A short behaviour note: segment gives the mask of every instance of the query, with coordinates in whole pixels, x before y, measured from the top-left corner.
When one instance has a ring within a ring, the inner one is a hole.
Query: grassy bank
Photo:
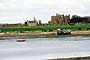
[[[0,27],[0,31],[5,32],[9,32],[14,31],[12,32],[17,31],[52,31],[60,28],[65,29],[69,29],[73,31],[82,30],[80,31],[86,30],[90,30],[90,24],[77,24],[75,25],[60,25],[54,26],[50,25],[44,26],[34,26],[28,27],[30,26],[26,26],[12,27]]]

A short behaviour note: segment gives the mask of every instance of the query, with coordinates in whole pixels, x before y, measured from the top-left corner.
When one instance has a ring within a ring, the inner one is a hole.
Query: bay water
[[[0,37],[0,60],[43,60],[55,58],[59,58],[70,57],[75,57],[86,56],[90,56],[90,35],[84,35],[76,36],[64,35],[58,36],[54,35],[56,36],[24,36],[8,37]],[[25,39],[25,42],[16,42],[17,39]]]

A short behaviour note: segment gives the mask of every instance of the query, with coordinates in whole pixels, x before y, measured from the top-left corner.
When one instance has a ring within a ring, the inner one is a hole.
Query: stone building
[[[28,21],[28,19],[25,23],[25,26],[37,26],[38,22],[36,20],[34,16],[34,21]]]
[[[70,19],[70,15],[66,15],[66,16],[58,14],[55,15],[57,16],[51,16],[51,20],[50,24],[53,25],[67,25],[69,23]]]

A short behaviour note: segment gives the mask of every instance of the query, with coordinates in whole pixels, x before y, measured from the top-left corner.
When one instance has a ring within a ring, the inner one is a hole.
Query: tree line
[[[90,17],[86,16],[88,17],[82,17],[75,15],[74,14],[70,20],[69,24],[74,24],[78,23],[76,24],[83,23],[90,23]]]

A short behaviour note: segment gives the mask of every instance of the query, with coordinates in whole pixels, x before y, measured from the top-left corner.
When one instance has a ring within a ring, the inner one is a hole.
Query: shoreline
[[[62,58],[50,59],[46,59],[49,60],[90,60],[90,56],[86,56],[82,57],[74,57]]]
[[[74,35],[83,35],[90,34],[90,30],[86,30],[88,31],[72,31],[71,34]]]
[[[0,37],[8,37],[21,36],[36,36],[49,35],[57,35],[57,34],[56,30],[55,32],[33,32],[21,33],[0,33]],[[90,30],[86,31],[71,31],[71,34],[69,35],[90,35]]]
[[[26,33],[0,33],[0,37],[8,37],[21,36],[36,36],[49,35],[57,35],[57,33],[55,32],[30,32]]]

